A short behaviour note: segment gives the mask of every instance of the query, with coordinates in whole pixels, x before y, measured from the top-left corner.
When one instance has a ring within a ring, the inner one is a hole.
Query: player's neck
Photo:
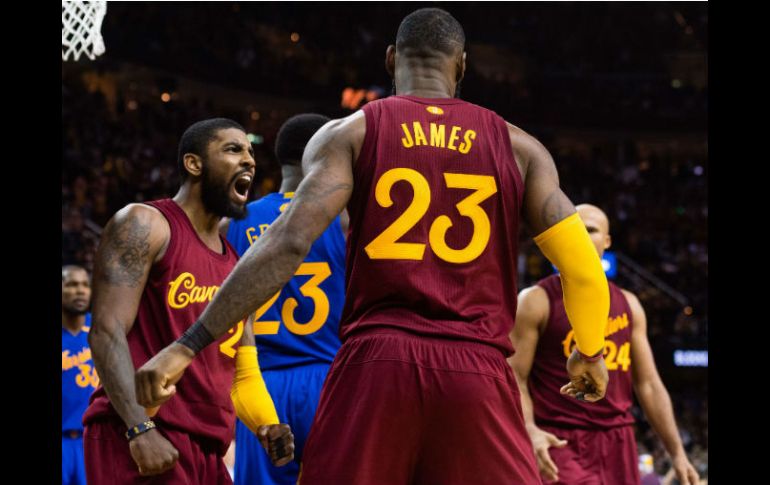
[[[302,168],[299,166],[282,165],[282,182],[279,190],[281,193],[292,192],[296,191],[297,188],[301,182],[303,177],[302,172]]]
[[[397,70],[396,75],[396,95],[406,95],[425,98],[453,98],[457,84],[452,82],[447,77],[444,72],[438,69],[427,67],[410,67],[410,70]]]
[[[85,323],[86,318],[85,314],[81,314],[77,315],[70,314],[62,310],[62,326],[68,331],[72,334],[75,335],[80,332]]]
[[[218,225],[221,220],[221,217],[206,210],[200,195],[195,193],[196,189],[192,188],[185,184],[179,190],[173,199],[183,210],[199,235],[205,237],[218,235]]]

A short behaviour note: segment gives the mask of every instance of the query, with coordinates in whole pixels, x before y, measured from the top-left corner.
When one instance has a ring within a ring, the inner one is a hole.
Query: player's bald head
[[[579,215],[586,225],[589,225],[589,221],[595,225],[597,225],[600,231],[607,235],[609,234],[609,221],[607,215],[599,208],[591,204],[581,204],[575,207]]]

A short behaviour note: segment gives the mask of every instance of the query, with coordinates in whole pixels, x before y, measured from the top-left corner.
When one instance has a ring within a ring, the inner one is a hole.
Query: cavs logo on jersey
[[[442,108],[435,106],[428,106],[425,110],[432,114],[439,115],[443,114],[444,112]]]
[[[184,272],[171,282],[169,284],[169,290],[167,300],[170,307],[176,309],[182,309],[193,303],[198,303],[209,302],[220,287],[215,285],[209,286],[200,286],[196,285],[196,279],[194,275],[188,272]]]
[[[617,343],[611,340],[606,340],[605,343],[604,355],[606,364],[608,370],[616,370],[619,368],[624,371],[627,371],[631,363],[630,354],[630,342],[627,341],[621,344],[619,348]],[[625,312],[618,316],[609,318],[605,331],[605,338],[618,332],[628,327],[629,323],[628,315]],[[570,330],[562,343],[565,357],[569,357],[574,347],[574,331]]]

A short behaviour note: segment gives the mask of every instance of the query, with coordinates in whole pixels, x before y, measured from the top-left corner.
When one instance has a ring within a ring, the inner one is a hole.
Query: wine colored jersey
[[[516,285],[517,242],[523,185],[513,154],[506,122],[493,112],[459,99],[450,98],[432,99],[409,96],[394,96],[365,104],[366,136],[354,168],[354,190],[348,205],[350,220],[346,265],[346,300],[341,323],[342,340],[353,334],[383,328],[396,328],[420,335],[475,341],[496,347],[508,355],[512,350],[508,335],[513,325],[516,309]]]
[[[540,337],[537,350],[529,376],[529,388],[533,403],[536,423],[553,426],[604,429],[631,424],[635,421],[630,411],[633,401],[633,389],[630,353],[632,326],[632,315],[628,302],[619,287],[610,282],[610,310],[605,335],[606,339],[604,357],[609,373],[609,382],[604,399],[594,403],[582,402],[559,393],[560,388],[569,381],[565,364],[574,347],[574,334],[567,318],[564,306],[562,288],[559,275],[552,275],[536,283],[546,291],[549,301],[549,318],[545,329]]]
[[[152,265],[141,299],[135,323],[127,335],[127,340],[134,367],[138,368],[179,337],[195,322],[238,260],[234,249],[223,238],[224,254],[210,249],[199,237],[184,211],[171,198],[147,203],[164,214],[170,227],[170,238],[164,257]],[[229,394],[235,368],[235,346],[239,343],[244,323],[240,322],[218,342],[208,346],[197,355],[176,385],[177,394],[161,407],[154,419],[160,427],[169,426],[190,434],[202,436],[219,442],[224,452],[231,441],[234,433],[235,415]],[[117,415],[101,386],[92,396],[90,405],[83,420],[86,424],[101,417]]]

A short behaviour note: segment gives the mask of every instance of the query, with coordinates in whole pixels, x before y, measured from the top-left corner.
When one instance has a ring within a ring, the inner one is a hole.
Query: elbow
[[[647,402],[651,400],[656,395],[655,383],[650,380],[641,380],[638,382],[634,383],[634,391],[638,399]]]
[[[598,300],[609,299],[609,288],[607,279],[600,261],[597,257],[595,264],[576,265],[568,271],[562,272],[562,279],[570,286],[577,287],[588,293],[595,294]]]
[[[97,349],[97,350],[106,345],[115,338],[118,329],[102,324],[105,320],[95,315],[93,317],[92,324],[87,336],[89,346],[92,350]]]
[[[91,349],[98,346],[103,333],[98,326],[92,326],[88,333],[87,338],[88,344]]]
[[[302,234],[284,232],[280,242],[279,241],[280,246],[290,257],[302,260],[306,257],[310,250],[313,242]]]
[[[569,275],[571,280],[582,286],[594,287],[598,290],[607,286],[607,279],[600,261],[597,254],[597,258],[593,261],[586,262],[587,264],[576,265],[575,268],[574,274]]]

